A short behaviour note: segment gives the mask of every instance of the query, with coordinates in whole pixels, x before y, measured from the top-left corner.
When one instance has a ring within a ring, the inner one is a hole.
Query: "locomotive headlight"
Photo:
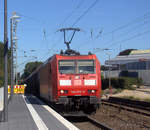
[[[63,94],[67,94],[68,92],[68,90],[60,90],[60,93]]]
[[[95,93],[95,90],[91,90],[91,93]]]
[[[63,94],[64,92],[64,90],[60,90],[60,93]]]
[[[96,93],[96,90],[88,90],[88,93],[94,93],[92,94]]]

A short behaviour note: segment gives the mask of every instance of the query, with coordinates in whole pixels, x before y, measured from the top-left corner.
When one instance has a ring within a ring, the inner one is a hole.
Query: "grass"
[[[150,102],[150,98],[145,98],[147,99],[143,99],[145,100],[143,101]]]
[[[139,100],[141,99],[133,96],[123,96],[122,98],[133,100]]]
[[[114,94],[120,93],[125,89],[121,89],[119,88],[115,90]]]
[[[102,89],[100,94],[102,95],[100,96],[104,95],[104,91]]]
[[[115,94],[120,93],[125,89],[121,89],[119,88],[117,89],[112,89],[112,93]],[[101,94],[100,92],[101,96],[102,96],[106,94],[110,94],[110,90],[108,89],[106,90],[101,90]]]

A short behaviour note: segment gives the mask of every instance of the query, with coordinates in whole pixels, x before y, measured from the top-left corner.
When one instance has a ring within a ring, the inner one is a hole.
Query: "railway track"
[[[111,130],[113,129],[104,124],[100,122],[89,116],[65,116],[65,118],[71,122],[79,128],[79,129],[84,130],[92,130],[90,129],[99,130]]]
[[[106,105],[118,108],[121,112],[122,109],[125,110],[141,114],[146,116],[150,116],[150,104],[149,102],[139,101],[132,100],[126,99],[115,97],[111,97],[107,100],[102,100],[102,104],[105,105]]]
[[[145,115],[145,111],[139,111],[139,108],[137,111],[136,109],[131,107],[125,106],[115,103],[109,102],[109,100],[102,100],[102,106],[99,110],[95,115],[96,116],[91,115],[89,116],[85,114],[82,112],[74,112],[60,113],[61,109],[60,110],[56,110],[56,107],[52,108],[54,109],[69,121],[79,128],[81,130],[106,130],[119,129],[123,129],[127,130],[134,129],[139,130],[140,128],[149,129],[150,127],[149,120],[148,120],[142,115]],[[141,114],[135,114],[132,112],[139,113]],[[147,116],[149,116],[149,113],[146,113]],[[52,107],[49,102],[48,104]],[[130,111],[130,114],[127,112]],[[108,107],[111,106],[113,107]],[[137,117],[138,115],[138,119]],[[102,122],[104,123],[101,123]],[[108,127],[109,126],[111,127]]]
[[[89,116],[85,117],[89,120],[88,121],[95,125],[99,128],[103,129],[104,130],[111,130],[113,129],[104,124],[99,122],[93,118]]]

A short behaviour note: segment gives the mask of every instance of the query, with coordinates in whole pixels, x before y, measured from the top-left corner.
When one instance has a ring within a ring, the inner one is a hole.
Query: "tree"
[[[4,45],[1,41],[0,43],[0,86],[1,88],[4,84]],[[10,71],[11,65],[10,67],[11,63],[10,65],[11,61],[10,59],[11,53],[10,49],[8,49],[8,84],[10,84]]]
[[[39,62],[37,61],[35,62],[30,62],[25,65],[24,73],[22,74],[21,79],[25,79],[26,78],[35,70],[36,70],[36,68],[40,66],[42,63],[43,62]]]
[[[101,66],[101,70],[103,70],[104,71],[109,69],[108,66],[102,65]]]

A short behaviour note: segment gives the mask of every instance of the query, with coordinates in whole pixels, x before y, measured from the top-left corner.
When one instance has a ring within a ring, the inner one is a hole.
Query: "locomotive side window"
[[[95,67],[94,60],[78,60],[77,63],[78,70],[77,68],[78,72],[79,73],[86,73],[84,74],[89,73],[95,73]]]
[[[62,74],[68,74],[75,73],[75,61],[73,60],[60,60],[59,63],[59,72]]]

